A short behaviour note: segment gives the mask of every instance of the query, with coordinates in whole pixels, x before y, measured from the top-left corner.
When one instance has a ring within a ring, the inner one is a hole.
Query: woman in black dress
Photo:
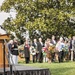
[[[28,41],[27,39],[24,44],[24,48],[25,60],[26,63],[29,63],[30,59],[30,54]]]

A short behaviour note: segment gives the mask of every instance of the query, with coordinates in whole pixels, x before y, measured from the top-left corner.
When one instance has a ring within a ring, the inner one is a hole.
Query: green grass
[[[44,68],[49,68],[49,69],[51,73],[51,75],[75,75],[75,62],[71,62],[57,63],[50,63],[52,64],[46,63],[32,63],[32,62],[28,64],[24,64],[24,62],[20,62],[20,63],[25,65],[37,67]]]

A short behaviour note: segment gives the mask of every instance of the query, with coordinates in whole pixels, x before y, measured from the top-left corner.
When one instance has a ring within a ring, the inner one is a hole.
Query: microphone
[[[0,25],[1,29],[6,30],[1,26],[3,25]]]
[[[1,30],[2,29],[8,34],[7,30],[1,25],[0,26]]]

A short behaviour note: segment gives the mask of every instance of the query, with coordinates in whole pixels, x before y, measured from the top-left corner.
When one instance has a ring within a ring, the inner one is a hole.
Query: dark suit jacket
[[[37,48],[37,44],[36,46],[37,43],[35,44],[33,41],[32,46],[35,48]]]
[[[40,52],[38,53],[42,52],[42,47],[44,46],[40,44],[42,43],[38,42],[37,45],[37,50]]]
[[[29,48],[24,46],[24,51],[25,57],[30,57],[30,53]]]

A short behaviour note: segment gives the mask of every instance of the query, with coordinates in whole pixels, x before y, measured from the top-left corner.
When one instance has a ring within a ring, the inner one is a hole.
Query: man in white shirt
[[[63,49],[65,46],[63,38],[60,38],[57,44],[56,45],[56,49],[57,49],[59,53],[58,52],[58,57],[59,63],[62,62],[63,62],[63,52],[64,54]]]

